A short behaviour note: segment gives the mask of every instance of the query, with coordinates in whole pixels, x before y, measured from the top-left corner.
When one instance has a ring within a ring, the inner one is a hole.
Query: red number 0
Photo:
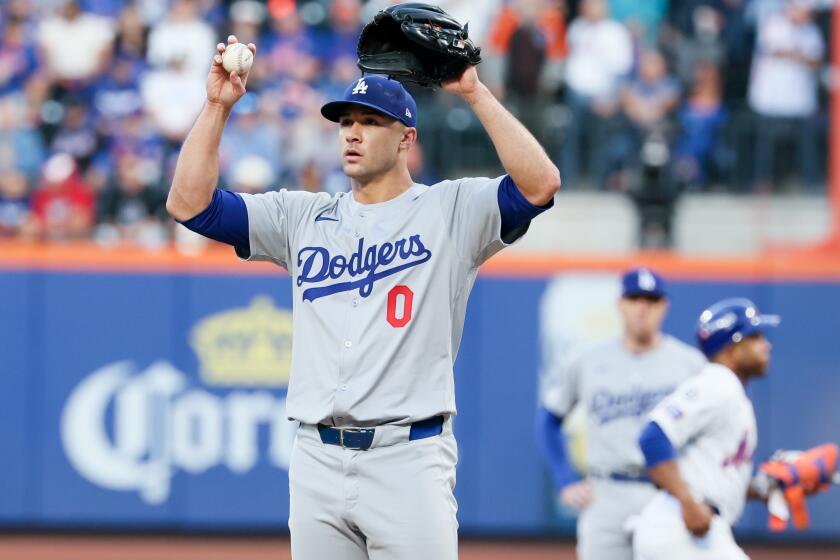
[[[387,312],[387,320],[394,328],[402,328],[411,320],[412,312],[413,293],[406,285],[397,285],[388,293]],[[402,312],[398,318],[398,303],[402,295]]]

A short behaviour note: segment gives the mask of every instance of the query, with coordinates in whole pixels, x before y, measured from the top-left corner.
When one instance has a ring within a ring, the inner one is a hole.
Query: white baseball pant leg
[[[442,435],[359,451],[321,443],[316,430],[301,428],[296,439],[290,466],[290,529],[293,560],[457,560],[457,507],[453,492],[458,449],[449,422],[445,422]]]
[[[736,543],[730,525],[720,516],[714,515],[708,534],[697,538],[688,531],[682,519],[681,508],[677,500],[665,492],[659,492],[643,511],[637,523],[634,538],[634,551],[636,560],[671,560],[677,558],[681,560],[749,560],[749,558]]]

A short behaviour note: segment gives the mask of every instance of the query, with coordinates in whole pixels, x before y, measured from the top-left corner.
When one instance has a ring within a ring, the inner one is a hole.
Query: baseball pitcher
[[[441,88],[460,97],[471,107],[493,141],[506,174],[502,177],[461,179],[429,186],[413,182],[407,167],[407,155],[417,137],[417,106],[400,82],[378,75],[364,75],[349,85],[343,96],[322,107],[324,117],[337,123],[337,150],[352,190],[335,195],[282,190],[258,195],[237,194],[217,189],[219,140],[232,107],[245,92],[247,76],[223,71],[221,56],[227,46],[220,43],[207,80],[207,102],[181,151],[167,205],[170,215],[190,229],[233,246],[242,259],[272,262],[288,270],[292,278],[294,323],[292,369],[287,400],[288,415],[301,423],[289,465],[291,553],[296,560],[457,559],[456,503],[453,495],[457,450],[451,423],[455,408],[453,365],[459,346],[468,297],[479,267],[494,254],[523,235],[533,218],[552,205],[560,175],[539,144],[481,83],[473,65],[467,65]]]

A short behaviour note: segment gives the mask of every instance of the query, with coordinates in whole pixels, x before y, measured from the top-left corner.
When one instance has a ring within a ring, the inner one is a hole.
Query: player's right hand
[[[218,104],[229,110],[245,93],[248,73],[241,76],[234,72],[228,72],[223,68],[222,57],[226,47],[225,43],[218,43],[217,48],[217,53],[214,57],[207,80],[206,86],[208,103]],[[234,35],[229,35],[227,45],[238,42]],[[250,42],[247,47],[256,55],[256,46]]]
[[[585,479],[580,481],[569,484],[561,489],[560,496],[562,503],[576,510],[581,511],[585,509],[591,504],[593,497],[593,489],[592,484],[589,480]]]
[[[694,536],[704,536],[709,530],[713,515],[711,508],[706,504],[692,500],[682,504],[682,515],[686,527]]]

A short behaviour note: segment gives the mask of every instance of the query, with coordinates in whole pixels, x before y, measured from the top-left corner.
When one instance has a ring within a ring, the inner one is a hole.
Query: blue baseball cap
[[[622,279],[622,297],[646,296],[657,298],[668,296],[665,282],[661,276],[649,268],[642,267],[632,269],[625,273]]]
[[[742,341],[746,337],[759,333],[765,333],[770,329],[779,325],[781,318],[777,315],[761,314],[753,302],[744,298],[733,298],[719,301],[702,312],[698,321],[696,332],[698,345],[707,357],[711,358],[723,350],[728,346]]]
[[[333,122],[339,122],[339,118],[343,110],[352,105],[370,108],[387,115],[410,127],[416,127],[417,107],[413,98],[400,82],[381,75],[368,75],[360,78],[346,89],[341,99],[332,101],[322,106],[321,112],[324,117]]]

